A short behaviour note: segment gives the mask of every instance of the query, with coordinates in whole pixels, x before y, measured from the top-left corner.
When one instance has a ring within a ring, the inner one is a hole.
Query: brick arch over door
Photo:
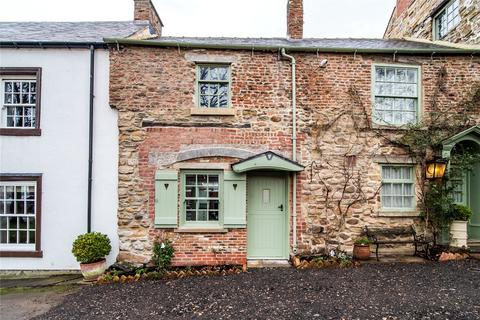
[[[193,159],[205,157],[228,157],[232,158],[245,159],[256,154],[251,151],[243,149],[236,148],[220,147],[205,147],[207,148],[202,148],[180,151],[177,156],[176,162],[180,162]]]

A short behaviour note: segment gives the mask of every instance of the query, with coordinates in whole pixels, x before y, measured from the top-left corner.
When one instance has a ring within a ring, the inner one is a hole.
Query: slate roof
[[[148,42],[161,43],[171,43],[204,45],[235,46],[261,47],[264,46],[287,47],[308,48],[312,47],[319,48],[328,48],[332,49],[336,48],[351,49],[401,49],[410,50],[421,49],[425,50],[448,49],[452,49],[452,47],[429,43],[403,40],[389,39],[346,38],[307,38],[299,40],[294,40],[283,38],[237,38],[215,37],[162,37],[160,38],[147,40]]]
[[[124,38],[138,31],[150,26],[149,21],[110,21],[106,22],[101,21],[97,22],[0,22],[0,42],[42,42],[46,43],[51,42],[80,43],[103,43],[103,38],[107,37]]]

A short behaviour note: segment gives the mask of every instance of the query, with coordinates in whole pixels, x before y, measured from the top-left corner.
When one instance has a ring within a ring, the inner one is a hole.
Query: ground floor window
[[[382,209],[405,210],[414,210],[415,208],[414,166],[405,166],[397,165],[393,166],[389,165],[382,165],[382,178],[381,201]]]
[[[220,221],[220,209],[221,201],[220,192],[222,180],[222,176],[221,172],[214,171],[210,172],[203,172],[187,171],[182,173],[182,192],[184,201],[182,220],[187,224],[218,224]]]
[[[0,256],[18,256],[30,252],[40,253],[40,222],[41,200],[41,176],[11,175],[0,175]]]

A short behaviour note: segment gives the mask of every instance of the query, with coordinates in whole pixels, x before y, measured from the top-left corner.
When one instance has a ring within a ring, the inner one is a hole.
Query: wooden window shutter
[[[224,187],[223,191],[224,197],[224,227],[229,228],[246,228],[246,174],[237,174],[233,172],[224,172]]]
[[[155,178],[155,226],[167,228],[177,228],[178,206],[178,173],[174,171],[157,171]]]

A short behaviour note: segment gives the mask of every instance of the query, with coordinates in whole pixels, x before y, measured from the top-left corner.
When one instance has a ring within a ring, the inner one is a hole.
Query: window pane
[[[413,197],[404,197],[404,207],[407,208],[412,208],[413,206]]]
[[[17,93],[19,93],[21,90],[20,82],[13,82],[13,91]]]
[[[15,230],[10,230],[8,233],[8,243],[16,244],[17,242],[17,231]]]
[[[381,67],[376,67],[376,80],[379,81],[385,81],[385,68]]]
[[[28,186],[27,195],[27,199],[33,200],[34,198],[35,200],[35,187],[33,186]]]
[[[14,187],[12,186],[7,186],[6,189],[6,199],[14,199]]]
[[[214,211],[210,210],[209,213],[208,220],[211,221],[217,221],[219,220],[219,216],[218,211]]]
[[[5,217],[0,217],[0,229],[6,229],[7,227],[7,219],[9,218]]]
[[[29,217],[28,220],[28,228],[31,229],[35,229],[35,218],[33,217]]]
[[[5,82],[5,92],[12,92],[13,90],[13,86],[12,82]]]
[[[35,202],[33,201],[26,201],[26,213],[29,214],[34,214],[35,212]]]
[[[207,201],[201,200],[203,201],[199,201],[198,205],[199,211],[200,209],[202,210],[206,210],[208,207],[208,201]]]
[[[196,211],[188,210],[187,209],[186,216],[186,221],[195,221],[196,219]]]
[[[20,218],[18,218],[19,222],[19,229],[27,229],[27,222],[28,218],[24,217]]]
[[[209,203],[209,209],[214,210],[218,210],[219,208],[219,201],[217,200],[210,200]]]
[[[218,187],[210,187],[209,190],[209,195],[207,195],[211,198],[218,198]]]
[[[0,243],[7,243],[7,231],[2,230],[1,232],[0,230]]]
[[[392,203],[393,207],[398,208],[402,208],[403,206],[403,197],[401,196],[395,196],[393,197],[393,201]]]
[[[185,192],[185,196],[189,198],[192,198],[196,196],[196,188],[192,186],[187,186],[185,190],[186,190]]]
[[[382,206],[385,207],[392,207],[392,197],[390,196],[383,196],[382,199]]]
[[[402,184],[392,184],[392,194],[398,196],[399,196],[403,194],[402,191]]]
[[[383,184],[382,187],[382,195],[391,195],[392,193],[392,185],[390,184]]]
[[[194,175],[186,175],[186,185],[193,186],[197,185],[196,184],[196,176]]]
[[[191,209],[192,210],[196,210],[196,200],[187,200],[186,203],[186,208],[187,210]]]
[[[209,69],[208,67],[201,66],[200,69],[200,79],[203,80],[207,80],[211,79],[208,77],[210,76]]]
[[[35,242],[35,231],[29,231],[29,241],[28,239],[29,244],[34,244]]]
[[[14,201],[6,201],[5,204],[5,213],[8,214],[14,214]]]
[[[18,243],[22,244],[26,244],[27,242],[27,231],[19,231],[19,239]]]
[[[25,205],[24,201],[16,201],[16,213],[19,214],[25,214]]]
[[[199,210],[197,214],[197,221],[207,221],[207,210]]]

